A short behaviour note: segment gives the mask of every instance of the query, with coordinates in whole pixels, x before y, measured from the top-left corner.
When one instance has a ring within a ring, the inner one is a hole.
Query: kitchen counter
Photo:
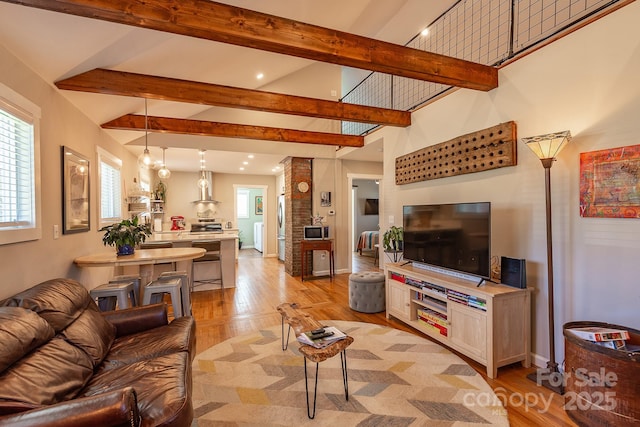
[[[236,262],[238,254],[238,235],[225,233],[192,233],[186,230],[178,231],[155,232],[146,240],[152,242],[171,242],[174,247],[190,247],[193,241],[210,240],[221,240],[221,248],[222,272],[224,280],[225,288],[235,287],[236,281]],[[203,263],[195,266],[194,276],[197,279],[203,275],[200,270],[206,268],[208,263]]]
[[[193,233],[186,231],[177,231],[155,232],[147,239],[148,241],[157,242],[188,242],[196,240],[238,240],[238,234],[226,233]]]

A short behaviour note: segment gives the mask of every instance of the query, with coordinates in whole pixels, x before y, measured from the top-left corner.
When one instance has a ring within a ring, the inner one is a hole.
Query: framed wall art
[[[256,196],[255,199],[255,214],[258,215],[262,215],[263,213],[263,196]]]
[[[582,153],[580,155],[580,217],[621,218],[640,218],[640,145],[635,145]]]
[[[61,149],[63,210],[63,234],[68,234],[89,231],[90,227],[90,187],[89,189],[90,167],[89,160],[85,157],[71,149],[62,145]]]
[[[330,207],[331,205],[331,192],[324,191],[322,192],[321,193],[321,206],[324,207]]]

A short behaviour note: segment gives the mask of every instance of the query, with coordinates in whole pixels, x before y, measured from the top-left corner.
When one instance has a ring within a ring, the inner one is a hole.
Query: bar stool
[[[90,290],[90,294],[93,299],[96,300],[100,311],[111,311],[116,309],[116,302],[119,309],[129,308],[136,305],[136,300],[133,282],[118,282],[116,283],[107,283]],[[131,299],[131,303],[129,302],[129,298]]]
[[[141,277],[137,275],[117,275],[107,283],[122,283],[133,282],[136,305],[140,305],[142,301],[141,288]]]
[[[174,318],[182,317],[181,287],[182,281],[179,277],[174,277],[176,278],[161,279],[153,281],[144,287],[143,305],[156,304],[162,302],[165,293],[170,293]]]
[[[188,316],[192,316],[192,311],[190,293],[190,286],[189,279],[188,275],[186,271],[170,271],[161,273],[158,279],[161,280],[165,280],[179,278],[181,282],[181,289],[182,311],[183,315]]]
[[[213,240],[209,241],[194,241],[191,246],[193,247],[206,249],[206,253],[202,257],[194,259],[192,265],[192,290],[197,286],[196,283],[214,283],[219,281],[221,286],[221,291],[224,292],[223,273],[223,269],[221,257],[221,241],[217,240]],[[196,265],[204,262],[217,263],[219,264],[220,272],[220,278],[212,278],[195,281],[195,276],[194,274]]]

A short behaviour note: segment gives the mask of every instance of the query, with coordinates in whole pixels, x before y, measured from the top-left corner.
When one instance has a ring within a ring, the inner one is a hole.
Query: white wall
[[[125,161],[122,172],[124,182],[130,188],[137,173],[136,158],[110,137],[67,101],[56,88],[47,84],[32,70],[27,67],[0,45],[0,82],[28,99],[40,107],[42,112],[40,142],[41,158],[42,238],[35,241],[0,246],[0,269],[2,276],[0,287],[0,300],[47,279],[65,277],[77,279],[90,288],[99,284],[109,277],[112,269],[107,268],[77,269],[72,261],[75,257],[93,252],[108,250],[101,243],[102,233],[97,233],[97,164],[96,145]],[[53,240],[53,226],[57,225],[62,229],[62,205],[60,148],[64,144],[90,159],[90,215],[91,227],[89,232],[63,235],[58,239]]]
[[[382,164],[378,162],[366,162],[332,159],[313,159],[313,214],[318,213],[325,218],[324,224],[331,227],[330,234],[334,241],[335,263],[335,269],[337,273],[349,272],[351,255],[354,249],[350,246],[349,226],[350,216],[349,200],[351,191],[349,176],[354,174],[369,175],[382,175]],[[331,191],[331,207],[320,207],[320,195],[321,191]],[[328,260],[314,259],[314,271],[328,271]],[[336,211],[334,216],[327,215],[330,209]]]
[[[615,147],[638,144],[640,101],[640,32],[632,30],[640,19],[640,3],[635,2],[500,70],[499,88],[487,93],[468,90],[459,90],[413,114],[413,125],[407,129],[383,128],[367,138],[384,138],[384,203],[381,214],[381,231],[387,230],[392,215],[396,225],[402,224],[402,208],[403,204],[485,201],[492,202],[492,255],[527,259],[528,285],[535,288],[533,298],[533,352],[548,358],[544,170],[540,162],[530,150],[518,141],[518,166],[496,170],[400,186],[394,184],[394,162],[396,157],[471,132],[512,120],[517,123],[519,138],[570,129],[574,138],[551,169],[557,361],[563,361],[562,325],[574,320],[605,321],[639,329],[640,288],[638,282],[640,267],[637,256],[640,245],[640,219],[580,218],[579,213],[579,153]]]

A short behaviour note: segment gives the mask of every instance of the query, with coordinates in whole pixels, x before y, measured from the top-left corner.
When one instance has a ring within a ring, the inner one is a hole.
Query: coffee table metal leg
[[[345,398],[347,402],[349,400],[348,391],[348,379],[347,362],[346,349],[340,353],[342,369],[343,380],[345,392]]]
[[[292,326],[288,325],[287,337],[285,342],[284,333],[284,326],[285,322],[284,317],[282,317],[281,330],[281,345],[282,351],[286,351],[288,347],[288,344],[290,336],[291,327]]]
[[[305,387],[307,407],[308,419],[314,419],[316,410],[317,389],[318,381],[318,376],[319,364],[317,361],[316,363],[315,382],[314,386],[313,401],[313,410],[311,413],[309,398],[308,382],[307,371],[307,359],[305,356],[304,361]]]

